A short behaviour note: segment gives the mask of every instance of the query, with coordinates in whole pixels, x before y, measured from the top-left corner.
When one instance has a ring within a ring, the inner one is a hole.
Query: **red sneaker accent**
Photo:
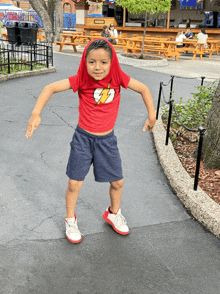
[[[122,235],[126,235],[129,234],[129,231],[127,232],[120,231],[120,230],[116,228],[114,224],[108,217],[109,214],[112,214],[109,212],[109,208],[108,208],[103,215],[103,219],[111,225],[116,232]]]
[[[69,236],[66,235],[67,240],[72,243],[76,244],[81,242],[82,241],[82,237],[80,240],[76,241],[74,241],[67,237]]]
[[[79,230],[77,224],[77,219],[75,214],[74,217],[75,218],[69,218],[65,219],[66,227],[66,237],[69,242],[74,243],[80,243],[82,240],[82,235]]]

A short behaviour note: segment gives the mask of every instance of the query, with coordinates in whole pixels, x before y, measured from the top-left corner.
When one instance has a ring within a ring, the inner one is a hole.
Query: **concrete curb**
[[[6,75],[0,75],[0,82],[3,82],[8,80],[22,77],[33,76],[35,75],[48,73],[55,72],[56,70],[54,66],[47,68],[45,68],[37,70],[21,71],[23,72],[14,73]]]
[[[193,191],[194,180],[188,174],[183,167],[178,157],[175,152],[170,139],[167,147],[165,144],[166,132],[163,126],[162,121],[160,116],[154,128],[153,134],[154,136],[154,140],[160,163],[164,170],[164,172],[168,179],[172,188],[185,207],[196,219],[216,236],[220,238],[220,206],[209,197],[202,189],[198,187],[197,191]]]
[[[167,59],[163,58],[152,60],[134,59],[127,57],[126,57],[121,54],[117,54],[117,55],[119,62],[120,63],[128,65],[145,69],[147,69],[150,67],[163,67],[168,66],[168,62]]]

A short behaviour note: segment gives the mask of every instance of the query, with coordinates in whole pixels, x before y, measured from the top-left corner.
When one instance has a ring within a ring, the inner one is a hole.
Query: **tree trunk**
[[[43,24],[46,37],[46,42],[53,42],[53,26],[47,10],[47,7],[45,1],[41,0],[29,0],[29,2],[35,11],[37,12],[41,19]]]
[[[144,31],[142,44],[141,53],[139,57],[139,59],[143,59],[144,44],[145,40],[146,31],[147,23],[147,12],[145,12],[145,18]]]
[[[52,27],[54,28],[54,19],[55,3],[54,4],[55,0],[48,0],[47,3],[47,9],[48,13],[51,23]]]
[[[63,31],[63,15],[62,2],[60,0],[56,0],[55,7],[55,38],[54,36],[55,41],[61,41],[62,37],[61,39],[60,33],[64,32]]]
[[[215,93],[214,99],[210,108],[206,123],[206,127],[204,128],[208,131],[206,131],[209,136],[215,143],[220,150],[220,79]],[[220,152],[218,152],[216,147],[210,141],[207,137],[208,136],[204,136],[203,149],[203,158],[205,165],[205,167],[211,169],[215,168],[220,170]]]

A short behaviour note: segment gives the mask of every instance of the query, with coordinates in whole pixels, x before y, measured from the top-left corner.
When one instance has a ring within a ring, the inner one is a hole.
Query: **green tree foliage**
[[[147,18],[147,13],[153,14],[157,14],[161,12],[164,13],[168,12],[171,6],[171,0],[116,0],[116,4],[125,8],[131,13],[134,14],[140,14],[145,13],[145,22],[143,38],[141,53],[139,58],[143,58],[143,53],[145,37],[146,32]]]
[[[131,13],[136,14],[140,14],[146,12],[152,14],[157,14],[160,12],[164,12],[162,13],[168,12],[171,6],[171,0],[116,0],[116,3],[124,8],[125,8]]]

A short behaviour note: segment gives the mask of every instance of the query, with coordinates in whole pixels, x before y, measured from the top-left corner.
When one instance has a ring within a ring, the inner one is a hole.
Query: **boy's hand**
[[[33,114],[32,115],[28,123],[27,131],[25,137],[26,135],[26,138],[32,137],[30,136],[33,134],[34,130],[36,130],[39,125],[41,121],[41,119],[39,115]]]
[[[151,133],[153,130],[153,128],[156,122],[156,118],[153,120],[147,119],[143,128],[144,133],[145,132],[147,128],[148,128],[148,129]]]

